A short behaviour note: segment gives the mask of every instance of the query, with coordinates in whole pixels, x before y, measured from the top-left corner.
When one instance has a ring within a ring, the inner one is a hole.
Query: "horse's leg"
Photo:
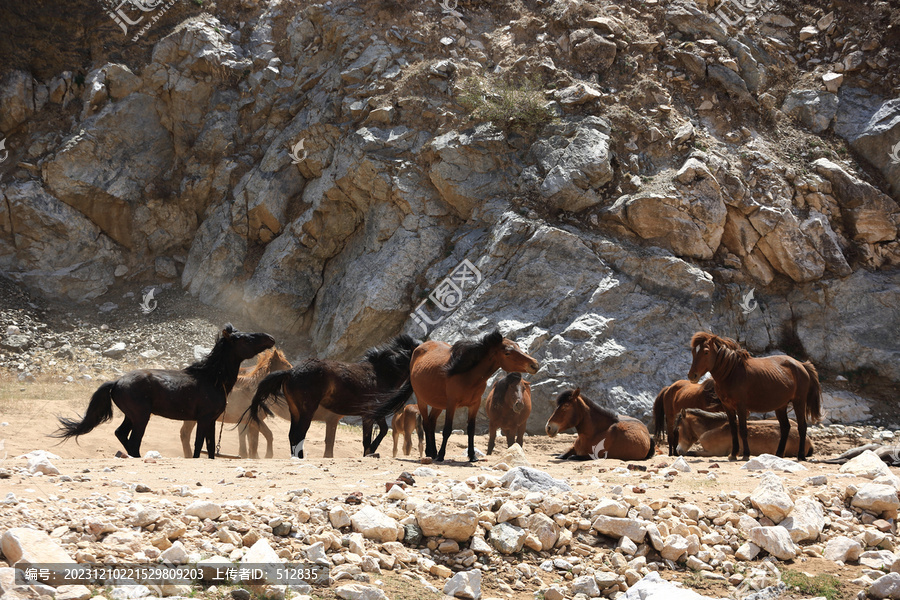
[[[436,458],[437,461],[443,461],[445,457],[446,446],[449,438],[452,433],[453,426],[453,422],[456,406],[450,403],[445,410],[445,421],[442,436],[442,443]]]
[[[371,454],[373,423],[371,419],[364,418],[362,422],[363,436],[363,442],[364,456]]]
[[[412,432],[415,427],[415,419],[411,419],[407,418],[403,426],[403,431],[404,443],[403,448],[405,456],[410,456],[412,449]]]
[[[124,447],[126,453],[129,453],[129,435],[132,429],[132,421],[126,416],[120,426],[115,430],[115,434]]]
[[[743,461],[750,461],[750,452],[748,438],[748,432],[747,421],[749,412],[745,404],[738,404],[738,417],[740,433],[740,439],[743,444]]]
[[[526,428],[526,423],[523,422],[520,426],[516,436],[516,444],[517,442],[524,451],[524,435]]]
[[[324,458],[333,458],[334,454],[334,446],[337,426],[341,416],[339,415],[335,415],[326,420],[326,424],[325,447]]]
[[[265,458],[273,458],[274,454],[273,447],[273,432],[263,420],[259,424],[256,439],[252,441],[253,454],[254,458],[258,458],[258,433],[261,432],[265,438],[267,447]]]
[[[289,440],[291,451],[291,455],[298,458],[304,458],[303,446],[305,442],[305,438],[311,423],[311,415],[300,415],[296,420],[292,419],[289,434]]]
[[[787,406],[775,411],[776,416],[779,422],[780,428],[780,435],[779,444],[776,453],[777,457],[784,457],[784,453],[786,448],[786,444],[789,436],[790,428],[790,423],[787,411]]]
[[[737,461],[737,454],[739,450],[738,429],[736,413],[727,409],[725,409],[729,424],[732,438],[732,451],[729,457],[729,461]]]
[[[468,407],[468,421],[467,426],[468,448],[468,458],[470,462],[475,462],[477,459],[474,446],[474,439],[477,411],[478,413],[478,406]]]
[[[506,438],[508,448],[512,446],[515,442],[515,431],[511,429],[505,431],[504,434]]]
[[[395,425],[392,430],[393,442],[393,450],[392,455],[395,459],[397,457],[398,449],[398,444],[400,433],[399,429],[396,426],[396,420]]]
[[[495,444],[496,433],[496,429],[494,427],[492,423],[489,427],[489,437],[487,451],[487,455],[491,455],[493,452]]]
[[[183,454],[185,458],[189,458],[193,455],[190,446],[190,436],[196,424],[194,421],[184,421],[180,431],[180,436],[183,449]]]
[[[252,422],[248,424],[243,423],[239,425],[239,456],[242,458],[256,458],[252,455],[256,453],[256,443],[258,443],[258,430],[254,431],[254,426]]]
[[[424,408],[420,405],[420,411],[422,412],[426,446],[426,456],[433,459],[437,457],[436,436],[436,422],[440,411],[435,408],[431,408],[426,405]]]
[[[388,429],[387,422],[385,418],[381,418],[375,423],[378,425],[379,429],[378,435],[371,442],[369,447],[370,449],[369,453],[372,454],[376,453],[377,449],[384,438],[387,434]]]
[[[796,401],[794,405],[795,408],[796,418],[798,426],[799,444],[798,455],[798,461],[804,461],[806,457],[805,452],[806,436],[807,432],[806,411],[806,406],[804,401],[800,407]]]
[[[136,458],[140,458],[140,448],[143,436],[145,432],[147,424],[149,420],[149,414],[147,417],[139,421],[133,422],[133,424],[129,440],[128,454]]]
[[[566,460],[575,455],[575,449],[574,444],[569,450],[562,454],[557,457],[557,458],[562,460]]]

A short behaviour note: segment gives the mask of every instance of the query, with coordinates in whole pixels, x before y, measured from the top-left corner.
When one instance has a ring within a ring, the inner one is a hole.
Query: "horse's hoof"
[[[432,464],[433,462],[433,458],[429,457],[425,456],[427,457],[423,457],[420,459],[420,463],[424,465]]]
[[[734,462],[738,460],[737,459],[736,455],[731,455],[727,458],[730,462]]]

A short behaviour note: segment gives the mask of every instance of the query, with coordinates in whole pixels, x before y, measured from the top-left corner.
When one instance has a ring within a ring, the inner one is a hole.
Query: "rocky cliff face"
[[[896,34],[897,11],[879,5],[863,15],[852,5],[780,5],[769,13],[724,13],[725,5],[687,0],[600,5],[573,0],[551,3],[259,2],[244,0],[170,23],[161,19],[121,57],[92,45],[89,59],[52,74],[9,68],[0,80],[0,128],[10,155],[0,166],[0,268],[12,278],[51,297],[91,302],[125,279],[175,279],[205,304],[234,307],[263,328],[309,339],[309,354],[349,359],[402,330],[424,337],[421,315],[438,322],[429,337],[451,341],[497,325],[543,363],[534,381],[538,430],[559,390],[573,384],[613,408],[643,418],[659,388],[687,374],[689,336],[699,328],[738,338],[755,352],[785,350],[806,355],[827,373],[869,370],[900,383],[900,241],[900,97]],[[441,284],[467,258],[481,276],[447,297]],[[416,319],[409,314],[434,291]]]

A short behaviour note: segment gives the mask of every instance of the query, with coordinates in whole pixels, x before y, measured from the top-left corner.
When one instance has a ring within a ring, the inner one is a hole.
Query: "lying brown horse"
[[[401,405],[410,397],[412,389],[404,393],[404,383],[409,381],[411,356],[418,343],[408,335],[399,335],[383,346],[368,350],[363,359],[355,363],[347,363],[329,360],[307,359],[292,369],[273,373],[261,381],[247,411],[250,419],[259,423],[261,410],[272,413],[265,403],[274,396],[277,402],[287,402],[291,417],[289,436],[291,455],[298,458],[304,458],[303,447],[310,424],[318,410],[324,409],[338,415],[363,416],[363,443],[364,455],[374,453],[387,431],[386,419],[382,417],[375,419],[368,416],[376,399],[385,395],[401,398]],[[379,425],[379,435],[372,441],[373,421]]]
[[[501,429],[502,434],[506,437],[508,447],[516,443],[523,447],[524,435],[528,418],[532,408],[530,383],[523,379],[521,373],[510,373],[505,377],[497,380],[492,387],[487,397],[485,407],[489,422],[489,437],[487,454],[491,455],[494,448],[497,429]]]
[[[272,372],[291,368],[291,364],[279,349],[273,348],[264,351],[258,357],[257,364],[248,371],[242,370],[238,377],[232,392],[228,395],[224,413],[217,418],[217,422],[233,424],[240,423],[242,415],[250,405],[254,393],[260,381]],[[258,459],[258,439],[261,431],[267,442],[266,458],[273,458],[273,435],[271,429],[262,421],[258,423],[252,422],[240,424],[239,431],[239,455],[243,458]],[[184,421],[180,433],[184,456],[189,458],[192,454],[190,446],[190,435],[196,425],[196,421]],[[276,405],[273,410],[280,417],[289,420],[289,413],[283,405]]]
[[[410,391],[415,392],[423,418],[426,437],[426,455],[439,461],[444,460],[447,441],[453,429],[453,418],[457,409],[464,407],[468,409],[468,461],[476,461],[474,445],[475,421],[488,380],[500,367],[509,372],[521,372],[536,373],[539,365],[536,360],[522,351],[516,343],[503,337],[498,329],[476,341],[463,340],[451,345],[445,342],[429,341],[419,345],[413,353],[409,381],[403,390],[394,397],[384,402],[375,410],[374,415],[383,417],[396,411],[404,402]],[[446,409],[442,443],[439,451],[436,446],[435,429],[438,415]]]
[[[421,459],[424,455],[424,434],[422,417],[417,404],[406,404],[403,408],[394,415],[391,425],[393,438],[393,457],[396,458],[398,451],[398,441],[401,434],[403,435],[404,439],[403,451],[405,456],[409,456],[412,450],[412,432],[415,431],[418,438],[419,458]]]
[[[724,412],[711,412],[693,408],[680,411],[677,417],[675,425],[678,441],[677,454],[706,457],[713,456],[726,456],[731,449],[730,425]],[[780,423],[775,420],[752,420],[747,423],[750,455],[775,454],[780,440]],[[799,432],[791,429],[785,451],[795,455],[799,449]],[[807,457],[813,453],[813,444],[807,438],[805,452]],[[796,428],[796,423],[791,422]]]
[[[579,388],[562,392],[557,400],[557,408],[546,424],[546,433],[551,437],[570,428],[575,428],[578,435],[572,447],[558,458],[562,459],[585,460],[608,458],[623,460],[647,460],[655,454],[655,442],[644,424],[636,419],[615,413],[598,405],[581,394]]]
[[[681,410],[689,408],[697,408],[707,410],[721,410],[721,404],[715,393],[715,383],[711,378],[698,384],[683,380],[679,380],[661,390],[654,402],[654,434],[657,441],[664,439],[668,439],[668,451],[670,456],[675,456],[678,443],[678,434],[675,428],[675,421]]]
[[[732,436],[732,451],[729,458],[735,460],[739,450],[738,429],[743,443],[743,460],[749,460],[747,420],[749,411],[762,412],[774,411],[780,424],[780,441],[775,455],[783,457],[790,429],[787,407],[792,404],[797,421],[800,441],[797,456],[799,462],[805,460],[807,418],[815,422],[821,417],[821,392],[817,371],[811,362],[802,362],[785,355],[754,358],[735,341],[704,332],[696,332],[691,341],[693,359],[688,377],[691,382],[695,382],[708,371],[715,382],[715,390],[722,403],[730,424]]]

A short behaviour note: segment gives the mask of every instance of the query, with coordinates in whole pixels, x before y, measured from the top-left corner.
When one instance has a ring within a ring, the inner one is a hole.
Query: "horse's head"
[[[264,333],[246,333],[236,331],[231,324],[227,324],[223,329],[221,339],[226,343],[231,346],[234,352],[242,361],[253,357],[265,350],[271,348],[275,345],[275,340],[271,335]]]
[[[688,378],[691,383],[696,383],[701,377],[712,369],[714,365],[716,356],[715,349],[715,336],[707,333],[699,332],[694,334],[691,341],[692,356],[693,356],[691,368],[688,374]]]
[[[579,416],[583,411],[578,409],[585,407],[580,395],[580,388],[574,388],[576,389],[563,391],[557,398],[557,407],[545,426],[545,430],[548,436],[553,437],[560,432],[576,426],[578,422]]]
[[[518,344],[506,338],[502,338],[502,343],[498,346],[497,350],[499,358],[499,367],[508,372],[527,373],[535,374],[538,371],[539,365],[538,361],[521,350]]]
[[[686,410],[682,409],[676,418],[673,433],[675,437],[676,451],[678,455],[685,455],[687,451],[691,448],[698,438],[694,431],[693,424]]]
[[[530,383],[523,379],[521,373],[511,373],[505,377],[506,388],[505,391],[504,404],[511,407],[513,412],[516,414],[520,413],[525,407],[525,395],[526,391],[530,394]]]

